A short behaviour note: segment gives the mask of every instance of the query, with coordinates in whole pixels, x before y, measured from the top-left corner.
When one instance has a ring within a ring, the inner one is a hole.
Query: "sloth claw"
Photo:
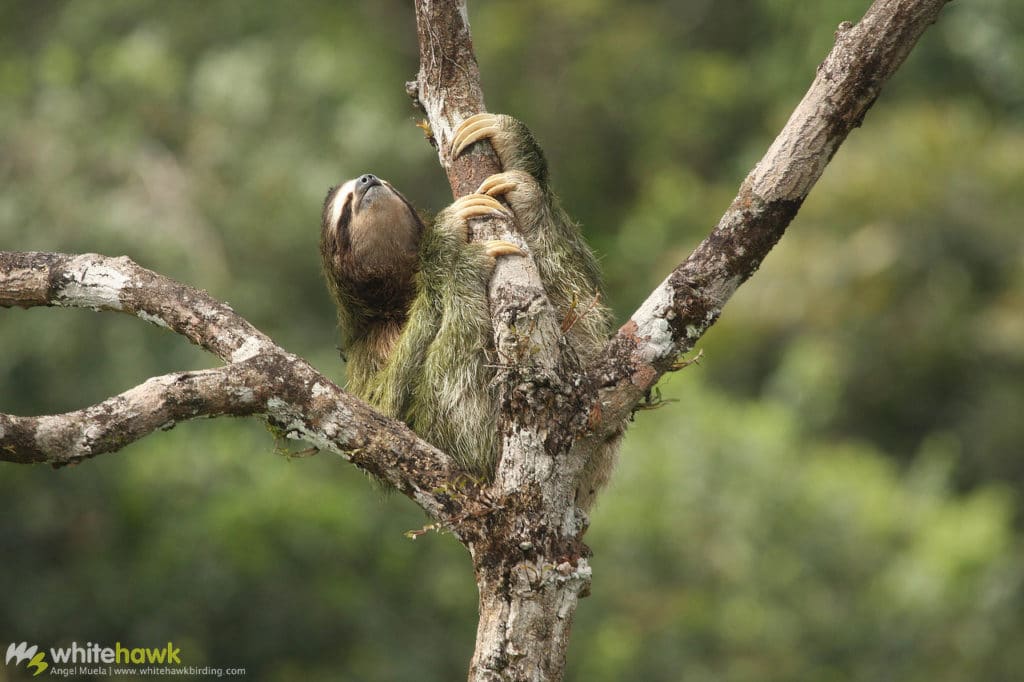
[[[499,119],[497,115],[485,112],[470,117],[462,121],[456,129],[451,146],[453,159],[458,158],[467,147],[476,142],[494,135],[500,130]]]
[[[500,256],[525,256],[526,254],[514,243],[504,240],[488,240],[483,243],[486,255],[492,258],[496,258]]]
[[[485,216],[502,217],[510,217],[508,210],[500,203],[490,196],[482,194],[474,193],[457,199],[452,206],[455,216],[461,220]]]
[[[494,197],[506,195],[519,187],[519,183],[510,173],[498,173],[488,177],[480,186],[476,193]]]

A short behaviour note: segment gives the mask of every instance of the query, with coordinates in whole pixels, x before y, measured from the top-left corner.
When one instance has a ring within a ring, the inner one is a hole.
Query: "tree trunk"
[[[479,594],[479,620],[475,650],[469,673],[469,680],[480,682],[495,680],[562,680],[573,616],[579,599],[590,583],[590,572],[586,559],[581,558],[574,567],[569,564],[557,565],[526,559],[514,565],[483,566],[474,556]]]

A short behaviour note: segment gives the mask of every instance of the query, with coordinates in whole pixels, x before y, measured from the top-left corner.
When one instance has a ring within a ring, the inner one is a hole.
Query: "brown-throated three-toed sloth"
[[[409,202],[391,184],[367,173],[329,191],[322,212],[321,252],[325,276],[338,308],[343,353],[347,359],[348,389],[387,415],[404,420],[424,439],[450,454],[465,470],[489,479],[493,474],[498,446],[496,423],[497,402],[491,379],[495,362],[487,350],[493,346],[487,289],[496,257],[522,254],[513,244],[504,241],[468,242],[467,219],[507,211],[494,197],[503,196],[534,258],[551,304],[563,320],[568,344],[586,368],[609,335],[611,317],[602,303],[599,267],[575,223],[569,218],[548,186],[548,168],[542,151],[525,125],[512,117],[482,113],[462,122],[453,139],[453,157],[478,140],[490,139],[504,172],[489,177],[474,194],[459,198],[426,226]],[[608,477],[615,444],[609,444],[588,464],[577,493],[578,504],[588,509],[596,491]]]

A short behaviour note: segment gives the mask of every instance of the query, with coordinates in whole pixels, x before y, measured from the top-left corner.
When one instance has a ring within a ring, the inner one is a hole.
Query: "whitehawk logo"
[[[26,642],[19,643],[11,643],[7,650],[5,664],[9,664],[13,658],[15,665],[20,665],[24,660],[29,660],[25,667],[36,669],[32,676],[37,676],[48,668],[49,664],[45,662],[45,653],[42,651],[38,651],[38,645],[30,645]]]

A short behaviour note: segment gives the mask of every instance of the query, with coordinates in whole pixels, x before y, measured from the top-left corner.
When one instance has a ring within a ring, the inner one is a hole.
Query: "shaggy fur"
[[[482,245],[466,242],[467,226],[449,206],[428,228],[398,190],[372,176],[361,176],[329,192],[323,210],[321,245],[324,273],[338,308],[344,354],[348,362],[348,389],[386,414],[404,420],[422,437],[454,457],[465,469],[487,479],[493,474],[497,449],[496,419],[497,407],[488,352],[493,342],[486,289],[494,264]],[[599,267],[576,225],[547,186],[548,169],[542,151],[526,126],[512,117],[498,115],[487,135],[502,163],[503,173],[488,179],[508,184],[502,191],[533,254],[550,301],[564,321],[568,344],[586,368],[606,341],[612,318],[602,302]],[[611,444],[589,465],[578,495],[581,506],[589,507],[595,491],[607,480],[616,443]]]

